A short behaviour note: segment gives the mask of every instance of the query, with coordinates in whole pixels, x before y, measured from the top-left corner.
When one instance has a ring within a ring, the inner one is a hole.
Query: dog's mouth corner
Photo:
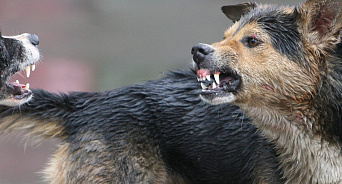
[[[197,72],[197,78],[201,85],[202,89],[201,98],[206,101],[212,104],[228,103],[232,102],[235,98],[235,95],[238,91],[241,86],[242,80],[241,81],[241,76],[237,74],[238,73],[234,71],[229,69],[230,70],[220,71],[212,71],[208,69],[198,69]]]

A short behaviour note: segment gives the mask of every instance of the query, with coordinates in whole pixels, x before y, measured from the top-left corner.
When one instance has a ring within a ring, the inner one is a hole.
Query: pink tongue
[[[14,86],[21,87],[22,88],[26,86],[23,84],[19,84],[15,82],[10,82],[12,83],[8,83]]]

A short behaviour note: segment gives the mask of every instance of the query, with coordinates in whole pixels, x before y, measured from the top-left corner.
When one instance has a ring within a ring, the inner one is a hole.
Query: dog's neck
[[[342,161],[341,148],[339,143],[325,139],[320,132],[312,131],[313,120],[311,120],[301,113],[279,113],[279,109],[265,107],[262,109],[259,107],[240,107],[252,118],[255,125],[261,130],[265,137],[275,144],[279,154],[279,158],[287,183],[342,183]]]

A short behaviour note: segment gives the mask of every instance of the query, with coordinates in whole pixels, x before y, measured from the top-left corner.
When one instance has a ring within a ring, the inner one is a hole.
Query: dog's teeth
[[[18,79],[17,81],[16,79],[16,83],[19,84],[20,84]]]
[[[30,85],[28,82],[23,89],[29,90],[30,88],[29,89]]]
[[[31,66],[32,71],[35,71],[36,65],[34,64],[32,65]]]
[[[214,77],[216,84],[220,85],[218,84],[220,84],[220,80],[219,77],[220,73],[216,73],[215,72]]]
[[[211,79],[210,75],[207,75],[206,78],[208,81],[211,81]]]
[[[25,69],[26,75],[28,79],[30,76],[31,67],[29,66],[28,65]]]
[[[201,83],[201,85],[202,89],[206,90],[207,88],[207,86],[205,84]]]
[[[212,87],[213,89],[217,88],[217,86],[215,82],[213,82]]]

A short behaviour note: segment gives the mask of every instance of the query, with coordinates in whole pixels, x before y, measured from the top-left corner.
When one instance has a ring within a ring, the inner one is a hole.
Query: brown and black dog
[[[253,122],[267,139],[275,145],[277,152],[285,183],[298,183],[302,184],[315,183],[342,183],[342,154],[341,150],[342,126],[341,122],[342,112],[342,49],[341,38],[342,16],[342,0],[308,0],[300,7],[265,5],[257,5],[252,3],[223,7],[225,14],[237,22],[226,31],[224,40],[211,45],[201,44],[194,46],[192,50],[194,65],[203,89],[201,97],[204,101],[214,105],[219,104],[230,103],[238,106],[251,118]],[[237,11],[229,11],[233,9]]]
[[[47,138],[54,138],[60,141],[60,147],[53,156],[43,173],[47,182],[52,183],[181,183],[202,183],[206,184],[215,183],[283,183],[275,151],[272,144],[255,131],[257,130],[237,107],[229,105],[219,106],[209,106],[200,99],[201,90],[196,79],[196,73],[190,70],[173,72],[163,78],[145,83],[102,92],[74,92],[67,94],[55,94],[42,90],[29,90],[21,84],[8,82],[14,73],[24,68],[28,77],[31,66],[37,60],[24,58],[39,58],[38,51],[35,45],[39,43],[36,36],[27,34],[14,38],[28,37],[31,42],[27,48],[20,47],[20,43],[30,43],[26,40],[19,42],[11,38],[1,38],[0,49],[1,56],[7,56],[0,59],[0,70],[3,74],[0,80],[1,87],[0,106],[1,117],[0,122],[0,135],[12,131],[26,130],[35,135]]]
[[[194,71],[176,71],[163,78],[145,83],[102,92],[73,92],[69,94],[53,94],[43,90],[30,90],[24,85],[14,82],[8,82],[14,73],[25,68],[27,77],[39,57],[37,46],[39,41],[36,35],[25,34],[20,36],[0,38],[0,57],[2,76],[0,80],[1,85],[0,108],[1,113],[0,126],[0,135],[12,131],[26,130],[36,135],[47,138],[55,138],[60,141],[60,147],[53,156],[44,172],[46,181],[50,183],[179,183],[272,183],[283,183],[273,146],[260,135],[256,133],[256,129],[238,108],[230,105],[218,106],[209,106],[200,100],[201,91]]]

